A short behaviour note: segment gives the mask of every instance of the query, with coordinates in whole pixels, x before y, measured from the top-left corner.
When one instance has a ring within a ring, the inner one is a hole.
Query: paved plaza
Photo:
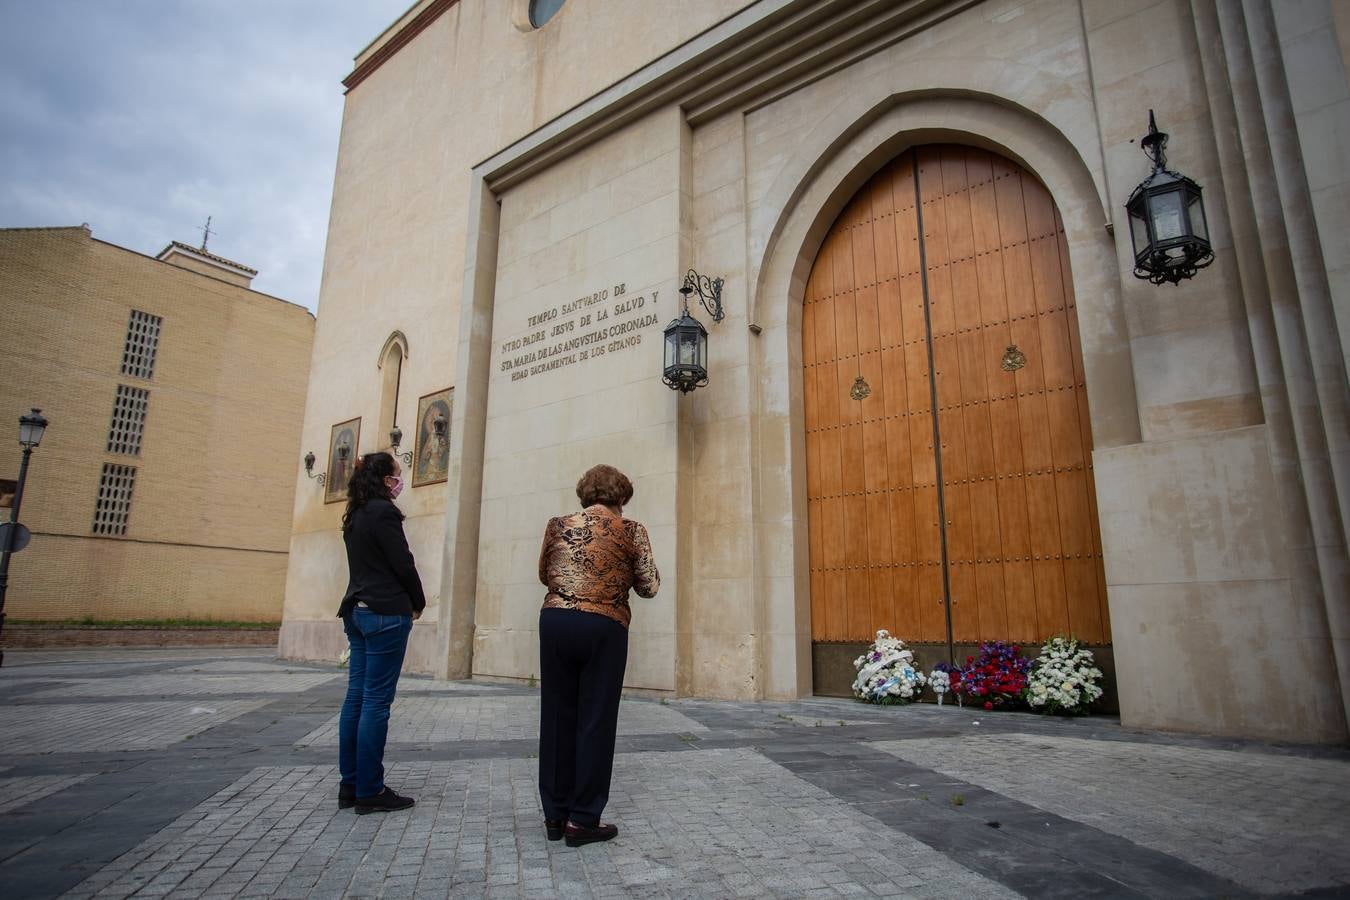
[[[1132,732],[1108,717],[1068,720],[927,706],[873,707],[832,699],[760,704],[624,698],[608,819],[621,826],[616,841],[574,849],[545,840],[536,786],[538,691],[531,686],[403,678],[391,725],[387,781],[419,802],[409,812],[359,817],[336,808],[336,724],[346,673],[334,666],[286,662],[252,649],[7,651],[0,675],[0,897],[554,898],[620,897],[1165,897],[1350,896],[1350,751]]]

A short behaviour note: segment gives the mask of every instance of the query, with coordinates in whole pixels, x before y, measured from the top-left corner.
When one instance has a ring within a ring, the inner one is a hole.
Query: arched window
[[[539,29],[554,16],[564,4],[565,0],[530,0],[529,15],[530,24]]]
[[[397,424],[398,408],[403,363],[408,355],[407,340],[401,331],[394,331],[387,339],[381,351],[377,365],[381,373],[381,384],[379,414],[378,419],[379,426],[377,446],[384,447],[390,443],[389,434]]]

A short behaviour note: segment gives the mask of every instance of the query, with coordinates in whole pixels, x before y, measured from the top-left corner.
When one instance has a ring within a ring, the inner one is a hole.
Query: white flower
[[[876,639],[868,651],[853,661],[858,674],[853,685],[854,695],[860,699],[878,703],[888,697],[907,699],[912,698],[925,681],[924,676],[912,667],[913,653],[905,648],[903,641],[893,637],[885,629],[877,631]]]
[[[1028,684],[1028,703],[1034,707],[1056,706],[1060,712],[1077,713],[1086,711],[1086,707],[1102,695],[1102,689],[1095,684],[1103,675],[1094,665],[1092,653],[1080,647],[1076,641],[1063,638],[1052,638],[1044,647],[1040,656],[1033,665]]]

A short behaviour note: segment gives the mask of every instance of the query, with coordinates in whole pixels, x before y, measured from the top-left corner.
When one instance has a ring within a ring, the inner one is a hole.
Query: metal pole
[[[8,580],[8,573],[13,543],[17,529],[20,509],[32,447],[25,447],[24,449],[9,521],[11,526],[6,530],[0,557],[0,638],[2,638],[5,619],[4,606]],[[0,644],[0,667],[3,667],[3,646]]]

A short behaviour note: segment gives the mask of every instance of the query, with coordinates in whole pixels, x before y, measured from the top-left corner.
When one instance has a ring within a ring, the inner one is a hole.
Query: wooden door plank
[[[870,638],[870,623],[871,601],[867,573],[867,510],[865,496],[860,493],[847,495],[844,499],[845,521],[845,542],[844,551],[848,582],[847,631],[846,640],[865,640]]]
[[[958,643],[974,643],[980,640],[979,619],[979,598],[975,567],[970,560],[953,558],[949,566],[949,579],[951,599],[952,629],[954,641]]]
[[[876,285],[877,325],[878,343],[882,349],[898,348],[903,342],[903,327],[901,305],[901,285],[898,278],[892,276]]]
[[[1036,596],[1037,621],[1036,630],[1037,640],[1043,640],[1054,634],[1069,632],[1069,625],[1063,564],[1060,560],[1039,559],[1032,562]]]
[[[980,641],[998,639],[1013,639],[1008,621],[1006,599],[1004,586],[1003,563],[980,561],[975,564],[977,601],[979,622],[979,637]]]
[[[825,586],[826,579],[823,532],[825,527],[824,500],[815,498],[808,501],[808,536],[810,560],[810,570],[812,635],[823,634],[825,630],[827,597]]]

